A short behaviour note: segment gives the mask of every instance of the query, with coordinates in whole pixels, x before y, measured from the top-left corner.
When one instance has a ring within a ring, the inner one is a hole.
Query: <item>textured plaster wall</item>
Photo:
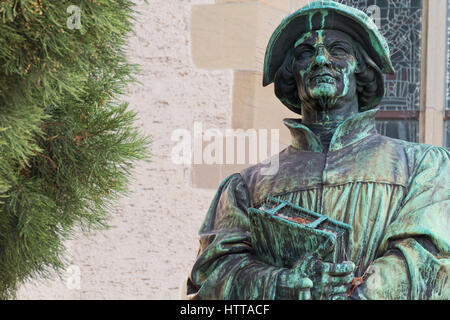
[[[233,78],[232,71],[208,71],[196,69],[191,58],[190,33],[190,5],[214,3],[214,0],[149,0],[147,4],[142,1],[136,0],[138,13],[136,27],[136,36],[129,38],[131,61],[142,65],[143,73],[139,78],[142,84],[130,87],[128,96],[124,98],[139,113],[140,119],[137,124],[145,133],[153,136],[152,152],[154,156],[152,163],[138,163],[131,188],[132,194],[118,203],[114,211],[110,230],[93,232],[68,242],[68,260],[72,266],[62,279],[31,282],[20,288],[19,299],[180,299],[180,287],[195,259],[198,247],[197,233],[214,194],[214,190],[193,189],[190,185],[190,168],[173,164],[171,160],[171,150],[175,143],[171,141],[171,133],[178,128],[192,130],[194,121],[201,121],[204,127],[226,128],[231,124],[231,89]]]

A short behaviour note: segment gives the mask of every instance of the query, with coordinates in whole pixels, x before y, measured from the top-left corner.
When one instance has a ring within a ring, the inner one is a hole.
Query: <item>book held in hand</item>
[[[345,248],[352,229],[350,225],[331,219],[325,215],[314,212],[277,198],[269,196],[264,205],[259,208],[250,208],[249,213],[251,237],[251,243],[256,255],[263,261],[275,266],[290,268],[299,260],[313,253],[326,252],[325,256],[320,257],[324,262],[340,263],[346,260]]]

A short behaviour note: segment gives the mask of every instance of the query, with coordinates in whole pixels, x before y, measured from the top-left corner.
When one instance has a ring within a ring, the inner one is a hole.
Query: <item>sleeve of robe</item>
[[[199,232],[200,240],[200,247],[197,259],[192,269],[188,282],[188,299],[194,299],[271,300],[276,298],[278,280],[284,278],[286,270],[268,265],[258,260],[252,253],[250,242],[249,220],[247,214],[247,210],[251,205],[250,196],[246,185],[240,174],[235,174],[226,179],[220,186],[207,214],[206,218]],[[307,278],[306,285],[311,281]]]
[[[378,257],[369,268],[365,282],[351,295],[357,299],[405,299],[409,300],[440,299],[450,299],[450,173],[449,152],[443,148],[431,147],[417,164],[409,182],[408,191],[397,214],[387,229],[378,251]]]

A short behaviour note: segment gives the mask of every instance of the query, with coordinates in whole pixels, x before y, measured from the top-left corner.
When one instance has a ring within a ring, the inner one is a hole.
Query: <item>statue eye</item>
[[[351,54],[349,50],[346,48],[342,46],[333,46],[329,51],[331,55],[338,57],[343,56],[350,54]]]
[[[294,56],[296,60],[308,59],[313,57],[314,55],[314,51],[313,47],[309,46],[302,45],[302,46],[297,47],[294,52]]]

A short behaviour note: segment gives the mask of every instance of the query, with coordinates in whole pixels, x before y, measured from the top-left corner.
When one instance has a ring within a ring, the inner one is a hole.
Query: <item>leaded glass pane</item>
[[[419,137],[419,122],[415,120],[377,120],[376,125],[378,132],[383,135],[394,138],[409,141],[414,141],[412,142],[418,141]]]
[[[388,42],[391,52],[391,57],[396,72],[395,76],[386,76],[386,95],[380,107],[385,110],[419,110],[420,106],[421,60],[421,41],[422,19],[422,0],[341,0],[340,2],[363,10],[373,19]]]
[[[422,49],[421,42],[422,20],[422,0],[339,0],[343,3],[363,10],[373,19],[388,42],[391,52],[391,58],[397,74],[386,76],[386,95],[380,106],[382,110],[420,110],[421,60]],[[390,137],[414,142],[418,142],[418,121],[412,120],[379,120],[377,124],[378,131],[382,134]]]
[[[445,121],[444,132],[444,144],[450,151],[450,121]]]

